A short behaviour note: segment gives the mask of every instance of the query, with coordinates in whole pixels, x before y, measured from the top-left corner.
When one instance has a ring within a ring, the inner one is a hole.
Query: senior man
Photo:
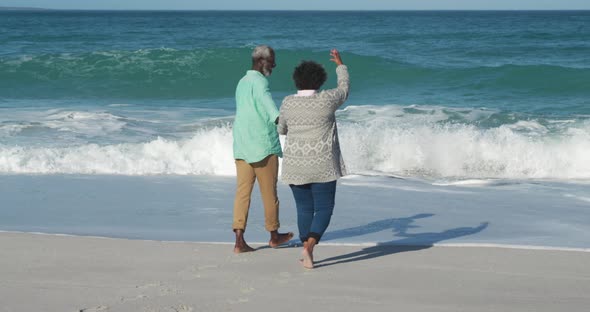
[[[236,89],[236,114],[233,129],[233,150],[237,174],[237,187],[235,197],[233,222],[232,226],[236,239],[233,253],[240,253],[254,251],[246,242],[244,238],[251,198],[251,193],[257,179],[264,207],[265,227],[270,233],[269,245],[274,248],[289,241],[293,237],[293,233],[279,233],[279,202],[277,194],[278,157],[282,157],[282,152],[276,125],[279,113],[270,93],[267,77],[271,75],[275,65],[275,54],[272,48],[263,44],[254,49],[252,55],[252,67],[239,82]]]

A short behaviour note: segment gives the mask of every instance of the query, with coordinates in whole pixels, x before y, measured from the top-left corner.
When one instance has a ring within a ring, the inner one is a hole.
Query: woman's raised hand
[[[330,60],[334,62],[338,65],[343,65],[343,63],[339,53],[338,50],[334,49],[332,49],[330,53],[330,54],[332,58]]]

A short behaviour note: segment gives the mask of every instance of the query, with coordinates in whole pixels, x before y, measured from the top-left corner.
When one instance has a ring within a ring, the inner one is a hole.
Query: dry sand
[[[288,311],[569,311],[587,311],[590,306],[590,252],[470,247],[401,247],[333,246],[319,245],[315,257],[318,262],[318,269],[304,270],[298,262],[301,248],[272,249],[262,246],[254,253],[233,255],[232,245],[182,242],[166,242],[10,233],[0,233],[0,311]]]

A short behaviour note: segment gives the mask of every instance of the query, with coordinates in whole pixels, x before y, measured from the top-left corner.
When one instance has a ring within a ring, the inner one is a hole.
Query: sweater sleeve
[[[325,96],[329,97],[331,101],[334,105],[333,109],[335,110],[339,108],[347,99],[349,94],[350,82],[348,70],[346,65],[340,65],[336,67],[337,81],[337,88],[332,89],[324,91]]]

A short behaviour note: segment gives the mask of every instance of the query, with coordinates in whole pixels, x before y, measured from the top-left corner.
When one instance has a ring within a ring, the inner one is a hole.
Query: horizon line
[[[126,11],[179,12],[210,12],[214,11],[223,12],[437,12],[441,11],[464,12],[483,12],[487,11],[504,12],[526,11],[530,12],[543,11],[590,11],[590,8],[558,9],[103,9],[89,8],[85,9],[77,8],[52,8],[30,7],[6,7],[0,6],[0,10],[13,11]]]

